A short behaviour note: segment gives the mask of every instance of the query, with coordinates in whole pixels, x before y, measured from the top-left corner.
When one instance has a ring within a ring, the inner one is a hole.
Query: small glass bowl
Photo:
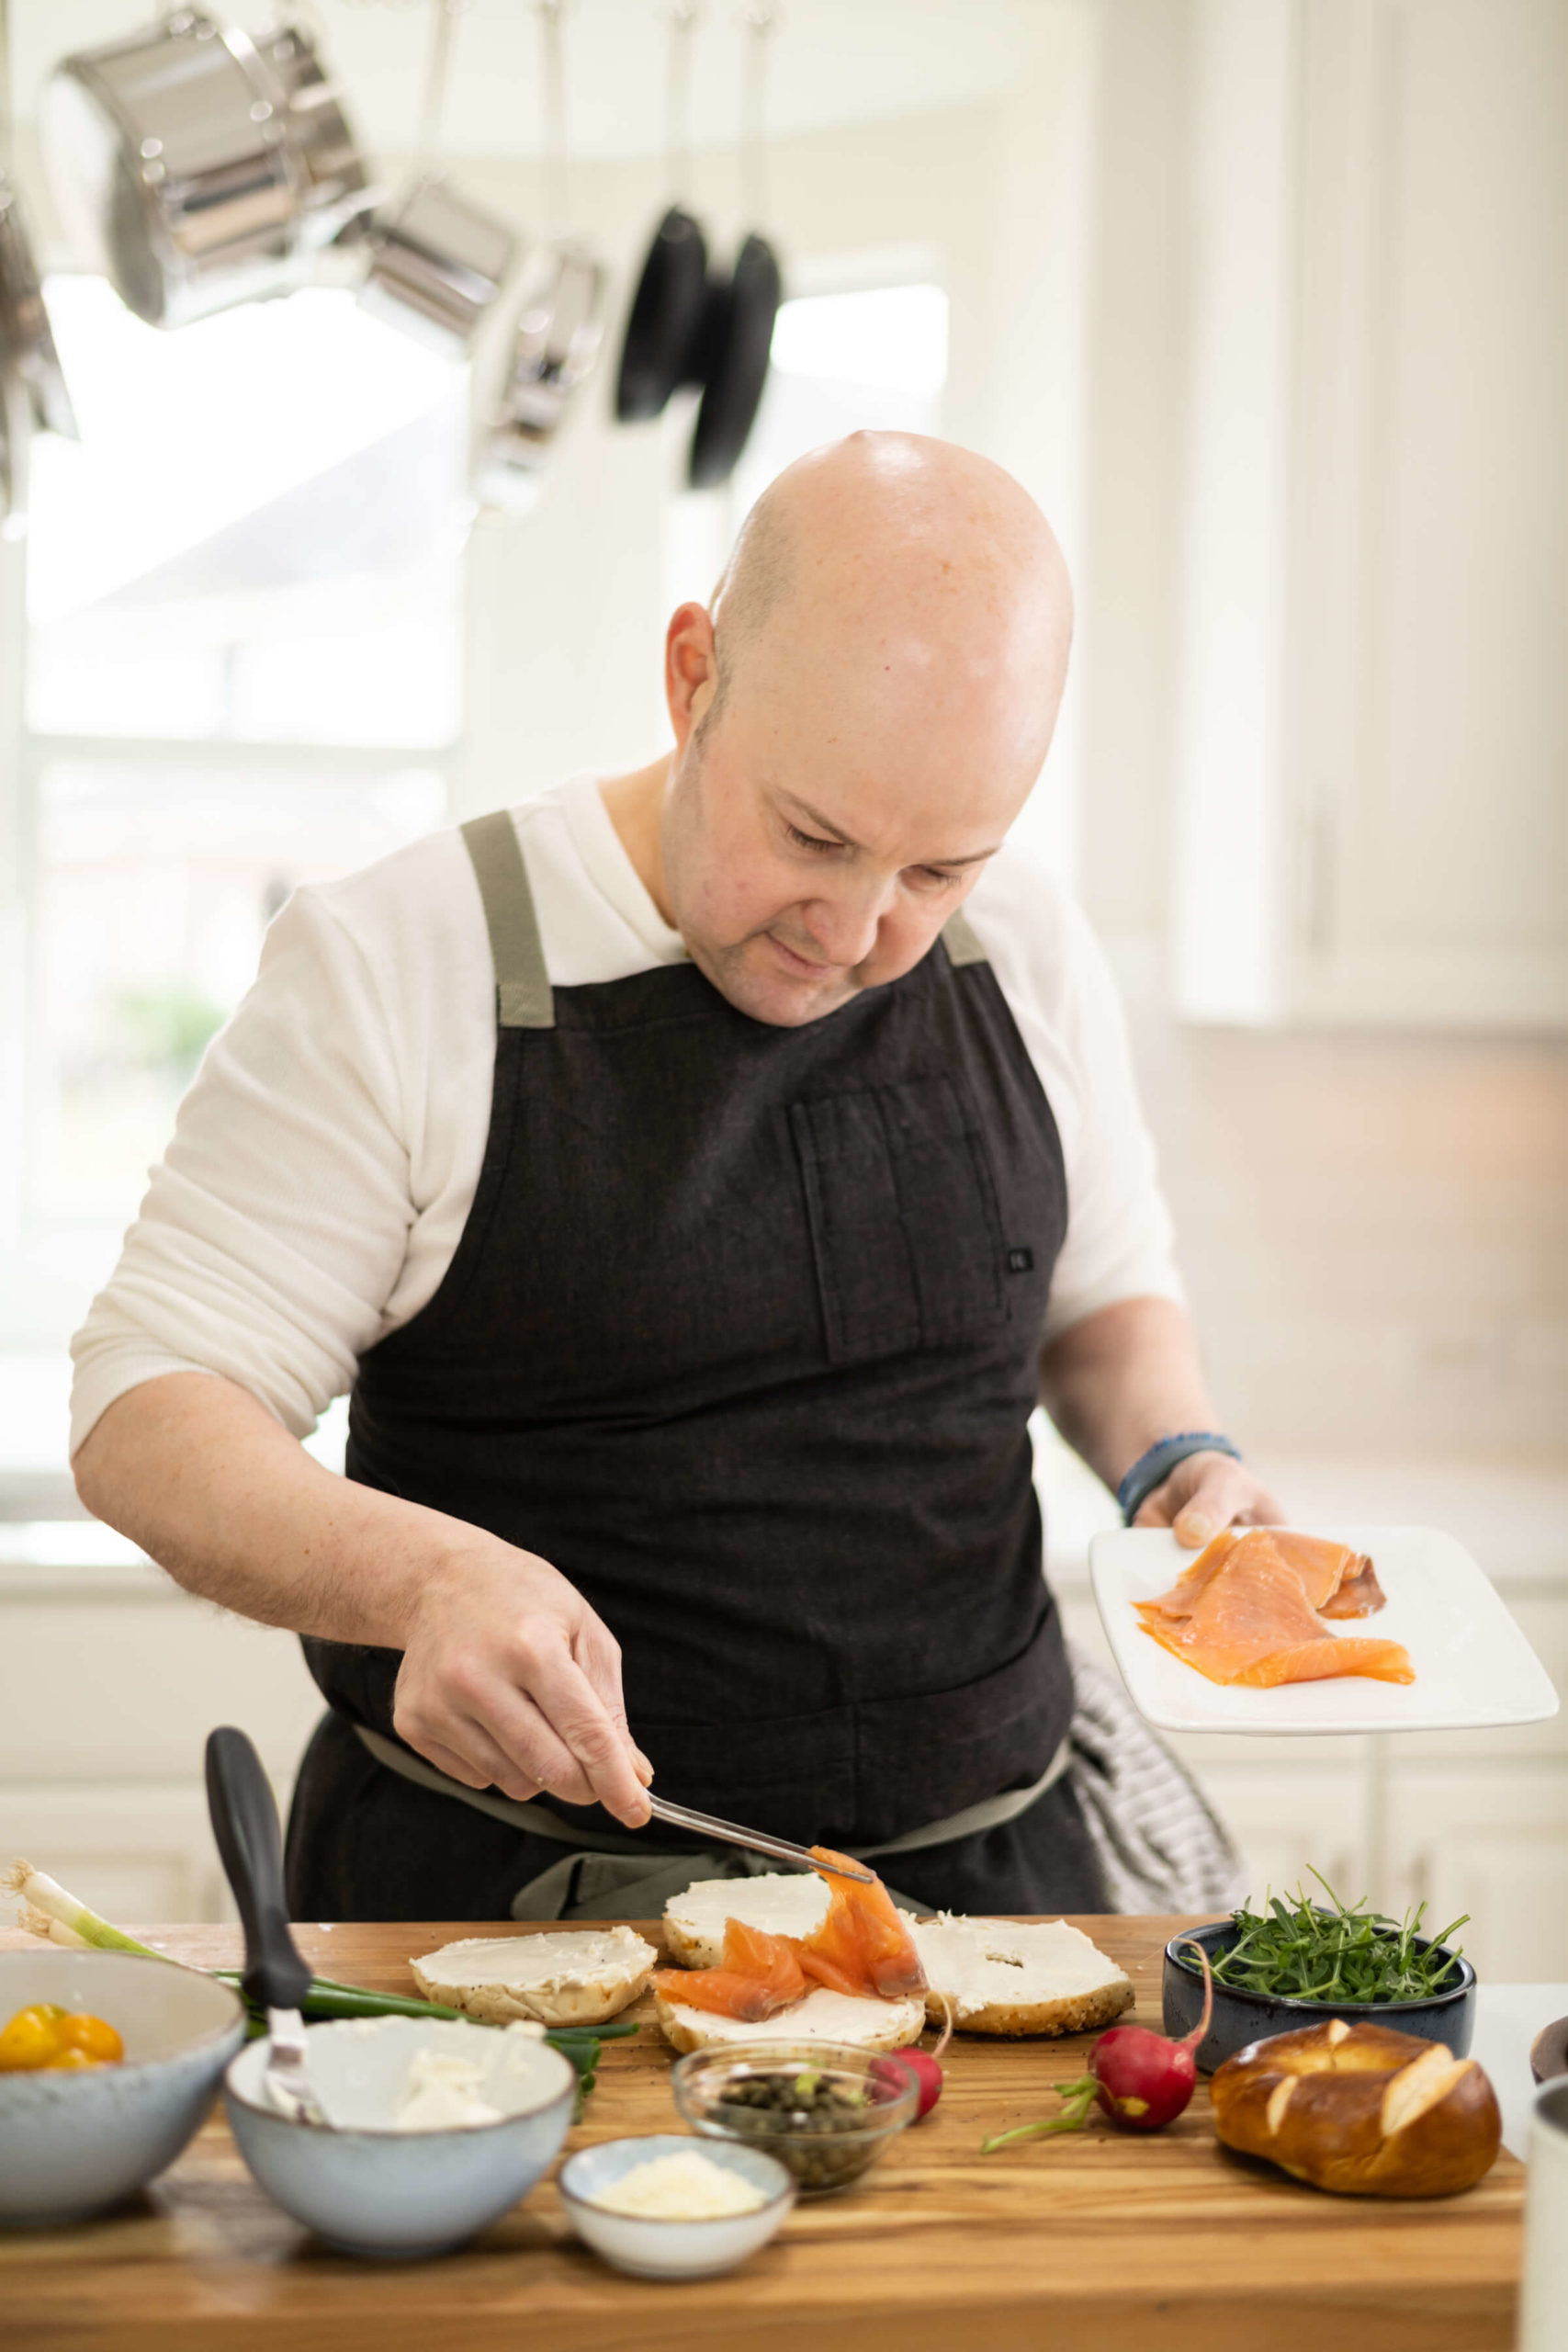
[[[919,2085],[914,2070],[896,2055],[832,2043],[758,2039],[699,2051],[679,2059],[672,2075],[672,2092],[680,2113],[697,2133],[763,2148],[788,2167],[802,2197],[833,2193],[858,2179],[918,2113]],[[864,2121],[812,2130],[812,2119],[803,2110],[756,2108],[736,2103],[728,2095],[737,2084],[761,2079],[798,2077],[809,2072],[864,2099]]]

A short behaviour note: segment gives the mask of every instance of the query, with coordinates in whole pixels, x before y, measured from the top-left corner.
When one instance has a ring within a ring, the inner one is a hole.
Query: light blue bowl
[[[611,2267],[637,2278],[675,2280],[703,2278],[731,2271],[774,2236],[795,2201],[795,2182],[784,2165],[764,2151],[734,2142],[698,2139],[678,2133],[623,2138],[580,2150],[563,2166],[556,2181],[563,2207],[577,2234]],[[768,2201],[750,2213],[684,2222],[617,2213],[594,2204],[593,2198],[640,2165],[662,2156],[694,2150],[722,2169],[738,2175],[762,2192]]]
[[[337,2129],[295,2122],[273,2109],[261,2086],[270,2045],[264,2039],[248,2045],[229,2067],[224,2094],[232,2134],[254,2177],[285,2211],[342,2251],[380,2258],[412,2258],[448,2252],[499,2218],[529,2191],[558,2154],[570,2121],[577,2075],[566,2058],[539,2040],[468,2022],[389,2018],[331,2022],[307,2028],[308,2066],[313,2086]],[[500,2122],[410,2134],[391,2128],[412,2056],[422,2049],[458,2053],[482,2069],[479,2096],[502,2111]]]
[[[0,1953],[0,2028],[20,2008],[44,2001],[100,2018],[118,2030],[127,2052],[123,2063],[79,2071],[0,2074],[0,2224],[35,2225],[83,2219],[115,2206],[165,2168],[181,2153],[209,2111],[219,2079],[245,2036],[243,2006],[233,1990],[205,1974],[164,1961],[119,1952],[58,1949]]]

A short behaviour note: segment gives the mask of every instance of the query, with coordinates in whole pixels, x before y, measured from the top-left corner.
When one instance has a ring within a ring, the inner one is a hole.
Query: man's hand
[[[394,1726],[400,1736],[452,1777],[475,1789],[493,1785],[512,1799],[527,1800],[544,1791],[570,1804],[599,1803],[632,1827],[649,1818],[644,1789],[653,1771],[632,1742],[623,1702],[619,1645],[574,1587],[545,1560],[472,1529],[437,1572],[430,1576],[411,1612],[395,1696]]]
[[[438,1767],[471,1788],[493,1784],[515,1799],[546,1791],[570,1804],[600,1803],[633,1828],[646,1823],[651,1769],[632,1742],[623,1702],[619,1646],[580,1593],[547,1562],[464,1521],[334,1476],[314,1461],[256,1399],[221,1376],[180,1372],[146,1381],[109,1406],[74,1460],[78,1490],[90,1511],[131,1537],[185,1587],[247,1617],[327,1639],[403,1650],[393,1713],[398,1733]]]
[[[1285,1516],[1280,1505],[1243,1464],[1218,1453],[1198,1453],[1185,1458],[1141,1506],[1133,1523],[1139,1528],[1170,1528],[1181,1546],[1199,1551],[1228,1525],[1281,1524]]]

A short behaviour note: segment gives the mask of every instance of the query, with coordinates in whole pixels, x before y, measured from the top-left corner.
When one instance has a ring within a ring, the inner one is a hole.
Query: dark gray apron
[[[583,988],[549,989],[514,827],[505,813],[467,827],[496,966],[498,1024],[491,1126],[473,1206],[443,1283],[421,1314],[363,1357],[350,1402],[349,1476],[483,1527],[548,1559],[578,1587],[622,1645],[627,1714],[670,1798],[807,1843],[874,1847],[1044,1775],[1070,1724],[1073,1688],[1042,1557],[1028,1432],[1047,1292],[1067,1221],[1062,1152],[1048,1103],[993,972],[961,919],[910,973],[799,1029],[750,1021],[687,963]],[[598,1809],[549,1804],[561,1835],[537,1839],[446,1794],[412,1785],[366,1751],[355,1724],[390,1738],[398,1652],[306,1640],[306,1657],[332,1709],[306,1755],[289,1828],[290,1899],[295,1917],[502,1917],[566,1851],[624,1844],[628,1833]],[[1016,1821],[901,1859],[897,1881],[911,1899],[971,1910],[1096,1908],[1101,1882],[1070,1781],[1059,1780]],[[649,1863],[689,1864],[689,1844],[650,1828]],[[566,1887],[559,1912],[589,1917],[590,1887]]]

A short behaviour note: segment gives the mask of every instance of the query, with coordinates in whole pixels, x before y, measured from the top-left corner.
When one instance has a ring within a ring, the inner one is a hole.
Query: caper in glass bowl
[[[684,2120],[700,2134],[747,2142],[764,2149],[787,2165],[802,2196],[835,2192],[860,2177],[919,2111],[919,2083],[913,2069],[896,2055],[822,2042],[759,2040],[697,2051],[678,2061],[671,2080],[676,2104]]]

